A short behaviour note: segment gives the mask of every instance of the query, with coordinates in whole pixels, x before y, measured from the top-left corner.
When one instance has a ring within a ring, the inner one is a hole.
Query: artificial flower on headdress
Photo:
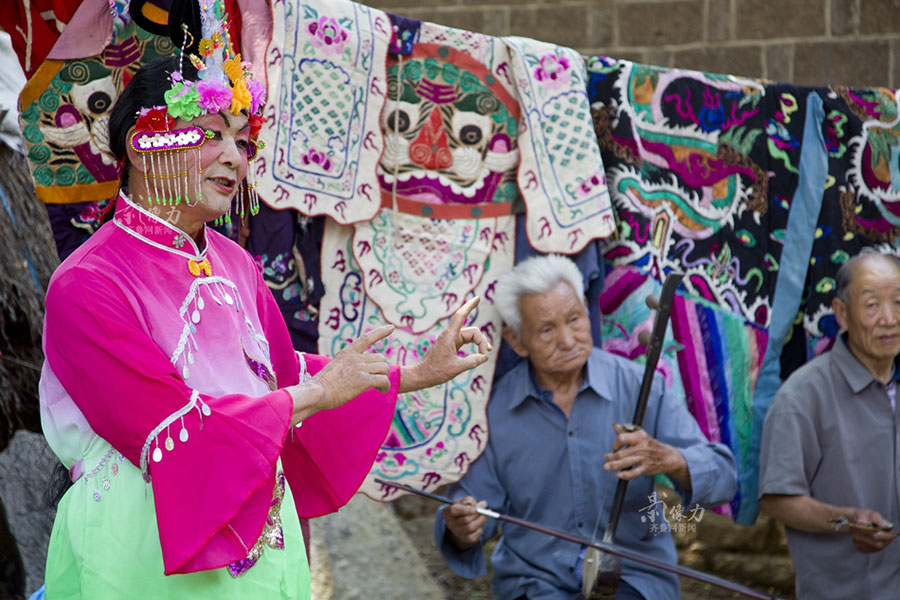
[[[200,55],[188,52],[186,44],[181,50],[198,70],[198,82],[184,80],[180,71],[171,74],[171,86],[164,94],[169,116],[188,121],[203,115],[229,110],[236,115],[243,111],[255,114],[261,110],[266,98],[266,92],[263,84],[253,79],[250,63],[241,61],[241,55],[234,52],[226,27],[227,15],[222,0],[212,0],[201,5],[202,37],[195,48]],[[190,35],[186,25],[185,44]]]
[[[238,115],[243,110],[247,110],[250,108],[252,97],[247,87],[246,82],[242,79],[238,79],[234,84],[232,90],[231,111],[234,115]]]
[[[249,116],[248,122],[250,126],[250,135],[251,139],[254,139],[260,130],[263,124],[267,119],[263,116],[254,112]]]
[[[175,121],[167,112],[166,106],[157,106],[150,108],[141,108],[138,117],[135,127],[139,130],[145,131],[162,132],[168,131],[175,128]]]
[[[233,85],[239,81],[244,79],[244,69],[241,60],[240,53],[223,63],[223,70]]]
[[[180,118],[186,121],[199,117],[202,113],[199,103],[200,96],[194,88],[194,83],[187,81],[177,81],[164,94],[169,114],[174,118]]]
[[[198,47],[202,55],[208,58],[217,50],[222,46],[223,42],[221,35],[217,32],[212,35],[210,39],[205,39],[201,40]]]
[[[189,58],[193,66],[197,69],[199,77],[204,80],[205,74],[206,66],[204,62],[198,56],[194,54],[190,54]]]
[[[232,98],[232,90],[218,79],[213,78],[208,80],[202,80],[197,83],[195,88],[199,96],[198,104],[200,108],[206,110],[209,114],[217,113],[221,110],[225,110],[231,108]]]
[[[258,80],[252,80],[248,85],[248,89],[251,95],[250,114],[257,114],[266,100],[266,91],[264,86]]]

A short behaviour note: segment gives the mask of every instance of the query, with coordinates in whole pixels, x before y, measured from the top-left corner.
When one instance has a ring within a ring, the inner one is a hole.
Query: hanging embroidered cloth
[[[582,59],[575,50],[522,38],[503,38],[510,51],[511,74],[516,84],[523,117],[523,126],[519,143],[522,150],[518,173],[518,183],[527,209],[527,230],[529,242],[539,252],[573,254],[583,249],[590,240],[608,237],[615,229],[603,163],[595,134],[590,124],[590,108],[586,90],[587,77]]]
[[[495,350],[488,362],[440,386],[400,396],[389,431],[370,473],[360,489],[371,497],[382,501],[397,498],[396,488],[386,488],[374,482],[373,477],[405,482],[429,490],[458,480],[483,450],[487,439],[486,407],[492,383],[496,354]],[[381,310],[368,296],[363,286],[363,276],[353,257],[353,227],[340,225],[328,220],[325,227],[322,256],[329,257],[323,265],[323,282],[329,293],[324,296],[320,307],[319,350],[330,355],[370,329],[388,322]],[[513,216],[495,218],[499,232],[493,234],[492,252],[481,280],[463,300],[479,294],[483,301],[469,319],[469,325],[479,327],[496,349],[500,343],[500,318],[493,304],[492,292],[498,276],[512,267],[515,248],[509,232],[514,232]],[[419,360],[449,321],[444,318],[426,332],[415,334],[398,327],[390,337],[372,349],[385,355],[392,364],[411,364]]]
[[[135,72],[148,60],[173,53],[173,46],[168,38],[153,35],[137,27],[128,16],[126,0],[118,0],[114,3],[115,17],[110,22],[112,40],[97,55],[63,60],[45,60],[29,80],[19,97],[20,119],[28,160],[38,199],[45,203],[60,204],[105,200],[114,197],[119,188],[118,169],[108,147],[108,118],[116,98]],[[86,3],[81,10],[91,8],[91,3]],[[107,17],[111,7],[107,4]]]
[[[387,63],[389,94],[381,120],[386,148],[377,166],[381,209],[373,219],[343,228],[329,221],[324,234],[322,256],[338,258],[323,270],[323,280],[328,290],[340,290],[340,295],[326,295],[320,308],[319,350],[336,351],[348,340],[381,323],[392,323],[398,328],[382,350],[396,364],[414,363],[447,324],[449,316],[476,293],[484,299],[469,323],[480,328],[497,348],[500,343],[500,318],[491,301],[496,278],[512,266],[515,253],[515,221],[511,210],[518,196],[516,184],[518,105],[495,69],[503,62],[493,53],[506,50],[487,36],[421,24],[418,42],[406,45],[409,54],[390,58]],[[442,386],[400,397],[390,431],[363,490],[374,499],[396,499],[396,488],[383,488],[372,481],[375,476],[431,489],[458,480],[483,449],[487,436],[486,410],[497,353],[486,364]],[[476,59],[459,48],[478,48]]]
[[[844,87],[813,88],[823,99],[825,115],[822,131],[828,156],[828,174],[809,267],[803,323],[806,334],[815,340],[813,348],[816,355],[829,346],[838,329],[830,305],[837,267],[865,247],[871,246],[882,252],[897,254],[896,243],[900,229],[900,116],[896,91],[880,88],[856,89]]]
[[[759,83],[730,76],[658,68],[600,57],[589,60],[591,99],[597,133],[618,218],[618,239],[607,245],[606,258],[617,267],[630,266],[657,279],[673,268],[684,272],[687,291],[721,311],[767,329],[761,343],[728,348],[748,348],[749,355],[740,358],[751,374],[752,415],[748,447],[744,404],[714,388],[725,389],[720,357],[707,354],[721,334],[703,337],[708,360],[691,363],[696,371],[683,385],[698,421],[711,440],[728,433],[741,469],[740,492],[730,509],[739,522],[750,523],[756,518],[756,465],[762,420],[778,382],[811,357],[829,348],[838,327],[829,307],[838,266],[867,245],[896,254],[890,244],[896,239],[897,185],[892,159],[898,147],[896,94],[884,89],[815,88]],[[682,335],[710,331],[710,317],[692,319],[673,309],[673,325],[681,322]],[[709,408],[728,396],[727,415]],[[726,356],[733,368],[738,354]]]
[[[497,222],[512,223],[510,217],[518,192],[516,185],[518,105],[488,66],[451,47],[419,42],[408,57],[388,63],[389,82],[392,92],[382,117],[386,149],[377,168],[383,208],[371,222],[355,224],[353,251],[368,296],[382,311],[387,321],[421,334],[457,310],[482,280],[498,234],[512,242],[515,230]]]
[[[616,265],[635,265],[659,278],[671,268],[685,272],[684,286],[692,293],[733,310],[754,322],[767,326],[781,246],[778,232],[785,228],[787,210],[769,207],[768,196],[791,198],[796,182],[796,146],[787,145],[781,155],[793,167],[776,170],[776,160],[769,156],[766,145],[777,136],[777,123],[766,123],[769,104],[777,101],[754,81],[691,71],[669,70],[601,57],[589,61],[591,99],[596,131],[619,224],[618,238],[607,245],[606,256]]]
[[[275,209],[293,208],[311,216],[326,215],[343,224],[370,220],[379,209],[378,181],[374,170],[384,147],[379,121],[387,90],[385,60],[392,26],[386,13],[344,0],[302,2],[298,0],[288,0],[272,6],[274,26],[266,60],[270,109],[260,135],[266,147],[257,167],[259,194]]]

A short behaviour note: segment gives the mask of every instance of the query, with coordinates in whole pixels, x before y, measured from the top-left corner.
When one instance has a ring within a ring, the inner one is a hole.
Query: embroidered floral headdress
[[[242,62],[240,54],[234,51],[228,28],[229,17],[222,0],[188,0],[187,17],[199,17],[202,37],[198,42],[187,24],[182,24],[181,57],[179,64],[187,57],[198,72],[198,81],[191,81],[183,77],[181,68],[171,74],[171,87],[164,93],[165,105],[141,108],[130,144],[141,155],[145,165],[144,176],[151,194],[150,203],[175,204],[188,201],[187,178],[187,151],[198,150],[212,134],[198,127],[175,129],[175,119],[189,120],[226,110],[237,116],[244,111],[250,115],[251,141],[248,151],[248,160],[254,160],[263,144],[255,139],[265,118],[261,114],[267,96],[264,85],[253,78],[250,62]],[[257,213],[259,204],[254,182],[243,182],[238,195],[249,195],[251,215]],[[202,197],[198,180],[194,195],[198,202]],[[149,159],[151,168],[149,180],[146,164]],[[224,215],[224,222],[230,222],[230,215]],[[243,201],[239,213],[244,216]]]

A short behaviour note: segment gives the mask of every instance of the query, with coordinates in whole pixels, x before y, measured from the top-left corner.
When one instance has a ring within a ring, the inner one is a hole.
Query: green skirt
[[[224,568],[194,573],[165,576],[155,512],[152,487],[144,482],[140,470],[123,458],[104,440],[95,438],[85,455],[84,464],[90,469],[68,490],[59,505],[49,544],[45,576],[46,600],[78,599],[93,600],[133,598],[178,599],[279,598],[305,600],[310,599],[310,575],[301,529],[290,490],[287,484],[281,506],[284,546],[283,550],[266,547],[257,563],[236,579]],[[184,511],[203,511],[202,499],[185,497]]]

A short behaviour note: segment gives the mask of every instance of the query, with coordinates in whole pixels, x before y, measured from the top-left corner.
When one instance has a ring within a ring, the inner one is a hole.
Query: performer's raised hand
[[[369,331],[338,352],[318,373],[305,383],[286,388],[294,400],[294,424],[316,412],[341,406],[369,389],[374,388],[381,392],[387,392],[390,388],[388,363],[384,355],[366,352],[372,344],[390,335],[394,330],[393,325],[385,325]]]
[[[480,302],[480,297],[476,296],[465,303],[451,317],[447,327],[428,350],[422,360],[414,365],[404,367],[401,372],[400,392],[408,392],[435,386],[445,382],[468,370],[485,363],[492,348],[485,335],[476,327],[463,327],[469,315]],[[459,352],[464,345],[472,343],[476,345],[478,352],[467,354]]]

